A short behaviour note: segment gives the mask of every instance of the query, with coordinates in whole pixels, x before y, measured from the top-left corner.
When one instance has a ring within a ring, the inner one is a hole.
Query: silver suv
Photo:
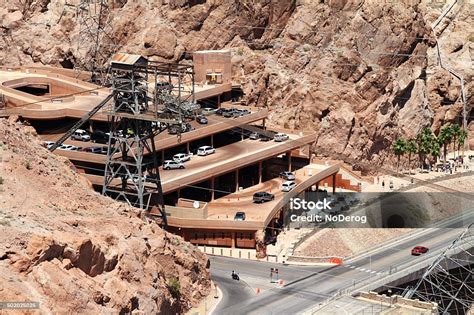
[[[182,162],[178,162],[173,160],[165,160],[163,165],[163,169],[165,170],[176,169],[184,169],[185,167],[183,163]]]

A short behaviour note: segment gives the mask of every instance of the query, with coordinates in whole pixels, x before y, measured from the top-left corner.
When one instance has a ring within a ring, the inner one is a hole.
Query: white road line
[[[350,268],[352,269],[357,268],[355,266],[351,265]]]
[[[366,269],[364,268],[356,268],[361,271],[366,271]]]

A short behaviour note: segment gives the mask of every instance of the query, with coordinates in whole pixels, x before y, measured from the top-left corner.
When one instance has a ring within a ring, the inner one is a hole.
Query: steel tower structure
[[[81,71],[87,71],[91,73],[91,82],[104,85],[108,73],[106,65],[110,57],[115,51],[115,46],[109,34],[112,32],[111,24],[110,11],[109,5],[107,0],[80,0],[79,4],[75,6],[77,23],[79,30],[76,51],[75,69],[78,76]]]
[[[442,314],[465,314],[473,307],[474,303],[474,224],[470,224],[466,230],[429,266],[415,286],[407,290],[403,297],[408,298],[417,298],[424,301],[435,302],[438,304],[438,312]]]
[[[144,210],[147,215],[155,215],[161,217],[163,225],[167,224],[164,206],[162,186],[159,170],[159,160],[155,143],[156,136],[167,128],[178,128],[178,132],[185,123],[185,118],[194,115],[199,106],[194,102],[194,71],[192,66],[151,62],[138,55],[116,54],[112,60],[111,66],[112,84],[114,99],[112,106],[105,109],[110,119],[110,131],[103,189],[103,194],[118,200],[123,200],[134,206]]]

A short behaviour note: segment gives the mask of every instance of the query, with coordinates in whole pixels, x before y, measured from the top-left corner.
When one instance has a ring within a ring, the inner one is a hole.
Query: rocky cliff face
[[[157,0],[153,1],[115,1],[111,6],[109,36],[104,38],[101,50],[107,54],[114,50],[119,50],[142,54],[157,60],[181,61],[194,50],[229,48],[233,51],[234,81],[241,84],[251,104],[270,107],[271,111],[270,123],[290,129],[311,129],[319,131],[315,146],[316,152],[355,163],[368,160],[376,164],[390,163],[394,159],[388,152],[392,142],[397,136],[412,137],[423,127],[431,126],[436,131],[447,122],[459,122],[461,112],[460,81],[439,66],[436,42],[438,37],[444,64],[465,75],[468,114],[472,106],[471,90],[473,35],[471,19],[473,8],[469,3],[460,2],[433,32],[431,25],[443,11],[443,7],[431,1],[396,1],[390,4],[378,1],[350,0],[291,0],[287,1],[215,0]],[[0,64],[36,63],[71,66],[80,61],[80,52],[77,46],[80,26],[76,24],[75,11],[65,8],[63,1],[37,1],[23,8],[15,1],[0,0],[5,45],[0,51]]]
[[[0,119],[0,251],[0,296],[2,301],[29,301],[40,302],[41,312],[47,314],[76,313],[81,314],[128,313],[138,310],[146,314],[174,314],[183,313],[209,293],[210,287],[207,257],[180,237],[165,232],[154,223],[147,223],[138,217],[137,209],[115,202],[96,193],[84,178],[72,170],[74,166],[66,160],[52,154],[42,147],[32,128]]]

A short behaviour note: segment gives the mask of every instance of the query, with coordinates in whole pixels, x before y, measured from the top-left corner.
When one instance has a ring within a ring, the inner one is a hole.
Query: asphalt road
[[[213,280],[219,287],[223,293],[223,297],[213,314],[227,314],[227,309],[233,307],[238,308],[243,301],[247,301],[257,296],[257,288],[261,290],[262,294],[267,291],[275,289],[278,286],[275,275],[273,278],[274,282],[272,283],[270,277],[270,268],[278,268],[279,278],[286,282],[294,281],[311,275],[326,268],[320,267],[296,266],[279,264],[216,256],[210,256],[211,266],[211,276]],[[231,275],[232,270],[238,273],[240,277],[240,281],[232,280]]]
[[[415,238],[410,236],[394,245],[381,248],[360,258],[356,258],[340,266],[328,268],[277,265],[253,261],[216,257],[211,257],[211,275],[224,292],[232,289],[227,286],[253,286],[260,285],[263,289],[259,296],[254,291],[242,290],[222,300],[213,314],[296,314],[316,306],[334,295],[339,290],[353,287],[361,282],[365,283],[389,273],[391,268],[395,270],[400,266],[411,265],[424,260],[429,263],[440,254],[436,253],[446,248],[463,230],[458,228],[438,228],[429,230]],[[279,268],[281,278],[285,280],[285,286],[280,288],[270,282],[270,274],[269,270],[270,266]],[[430,250],[426,255],[415,257],[411,255],[411,248],[417,245],[429,246]],[[221,282],[220,277],[229,277],[232,270],[238,271],[243,283]],[[453,225],[458,224],[456,220]]]

